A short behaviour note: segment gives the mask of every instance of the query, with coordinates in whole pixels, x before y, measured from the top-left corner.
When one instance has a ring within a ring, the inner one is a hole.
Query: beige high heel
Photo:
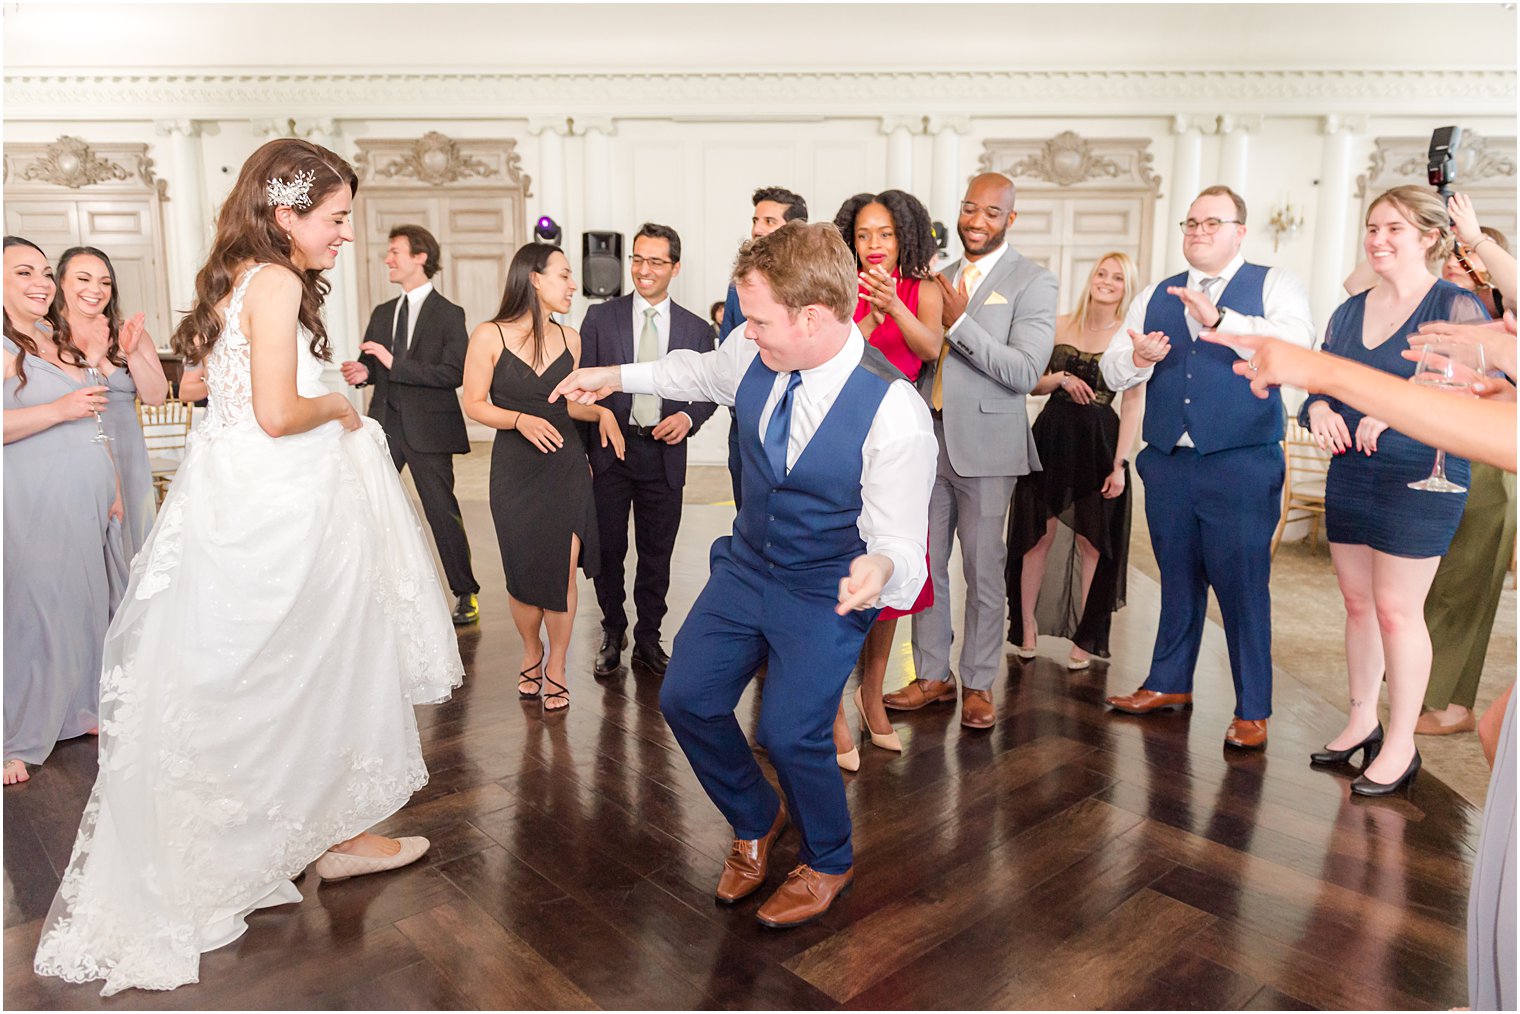
[[[854,703],[860,717],[862,729],[867,732],[871,742],[876,747],[896,752],[902,752],[903,748],[900,738],[895,729],[887,734],[877,734],[871,728],[863,708],[863,696],[861,688],[857,686],[853,696]]]
[[[847,753],[836,753],[836,762],[841,769],[848,772],[858,772],[861,763],[859,749],[853,746]]]

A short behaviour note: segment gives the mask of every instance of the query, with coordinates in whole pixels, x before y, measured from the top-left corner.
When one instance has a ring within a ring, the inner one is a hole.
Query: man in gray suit
[[[957,226],[965,256],[934,277],[944,297],[945,342],[937,365],[920,374],[919,384],[930,401],[940,455],[930,507],[929,557],[935,604],[913,618],[913,651],[917,680],[885,698],[887,708],[912,711],[932,703],[955,701],[957,681],[949,669],[953,637],[948,568],[953,536],[960,538],[967,597],[960,663],[963,727],[989,729],[996,720],[991,691],[1000,660],[1006,608],[1006,518],[1017,477],[1041,468],[1030,431],[1024,399],[1046,370],[1052,351],[1058,286],[1054,275],[1008,247],[1005,234],[1015,219],[1013,182],[999,173],[985,173],[972,180],[961,205]]]

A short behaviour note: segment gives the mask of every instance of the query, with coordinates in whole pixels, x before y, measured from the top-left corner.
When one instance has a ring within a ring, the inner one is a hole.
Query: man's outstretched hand
[[[621,367],[591,367],[578,369],[569,374],[550,394],[548,401],[552,403],[563,397],[567,400],[587,405],[591,405],[613,393],[621,390]]]
[[[857,557],[852,561],[849,574],[840,580],[839,591],[839,604],[836,608],[836,613],[842,616],[852,611],[874,608],[886,583],[890,579],[894,569],[892,561],[885,556],[868,554]]]

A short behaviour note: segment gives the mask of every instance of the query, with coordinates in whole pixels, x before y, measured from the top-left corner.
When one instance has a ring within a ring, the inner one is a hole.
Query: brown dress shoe
[[[1235,748],[1257,750],[1264,748],[1267,741],[1267,720],[1246,720],[1235,717],[1230,724],[1225,739],[1226,744]]]
[[[1419,716],[1414,730],[1416,735],[1448,735],[1476,731],[1477,723],[1473,710],[1454,705],[1442,710],[1427,710]]]
[[[724,904],[733,904],[757,890],[762,885],[767,871],[769,851],[787,824],[787,811],[783,800],[771,828],[764,837],[757,839],[735,839],[724,865],[715,894],[718,901]]]
[[[943,681],[916,679],[900,690],[883,696],[883,704],[887,709],[906,711],[918,710],[929,704],[944,702],[954,703],[956,686],[955,680]]]
[[[842,874],[834,875],[821,873],[804,864],[800,864],[789,873],[786,881],[758,910],[757,917],[762,924],[774,928],[788,928],[806,923],[824,914],[836,898],[848,890],[853,880],[853,867]]]
[[[992,727],[995,723],[995,708],[990,691],[963,688],[961,724],[966,727],[976,729],[984,729]]]
[[[1131,714],[1139,715],[1165,709],[1182,710],[1192,706],[1192,693],[1169,694],[1156,692],[1142,688],[1128,695],[1113,696],[1106,698],[1106,703],[1115,710]]]

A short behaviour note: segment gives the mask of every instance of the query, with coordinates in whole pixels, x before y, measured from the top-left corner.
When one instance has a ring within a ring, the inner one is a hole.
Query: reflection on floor
[[[1478,814],[1436,779],[1422,776],[1409,796],[1383,802],[1349,797],[1350,771],[1311,771],[1306,755],[1340,727],[1340,717],[1304,686],[1280,673],[1268,752],[1242,755],[1221,746],[1233,703],[1222,632],[1207,629],[1193,714],[1135,718],[1107,713],[1102,696],[1139,684],[1159,605],[1155,584],[1136,573],[1113,635],[1115,662],[1073,675],[1060,666],[1064,643],[997,680],[998,725],[982,734],[963,730],[948,708],[895,716],[906,747],[902,756],[864,747],[862,771],[846,778],[856,827],[857,888],[819,923],[786,932],[763,930],[753,917],[762,895],[729,910],[711,899],[730,833],[702,792],[657,710],[658,681],[625,669],[602,681],[589,674],[599,630],[594,596],[586,583],[571,658],[571,709],[552,718],[514,692],[521,648],[506,612],[500,566],[484,504],[465,505],[482,591],[482,624],[460,636],[469,682],[449,705],[419,710],[432,782],[381,830],[432,837],[428,859],[404,871],[304,889],[302,904],[256,913],[243,940],[202,960],[201,983],[167,994],[130,992],[110,1007],[609,1008],[971,1008],[1196,1007],[1446,1008],[1465,1002],[1464,909]],[[28,784],[4,791],[4,1000],[8,1007],[100,1007],[96,989],[35,978],[29,963],[94,774],[93,741],[66,742]],[[667,645],[706,576],[706,545],[729,523],[731,508],[688,506],[675,562]],[[796,857],[796,837],[788,832],[773,859],[770,882],[777,885]],[[739,710],[752,729],[762,687],[751,686]],[[888,689],[907,681],[908,653],[896,651]]]

